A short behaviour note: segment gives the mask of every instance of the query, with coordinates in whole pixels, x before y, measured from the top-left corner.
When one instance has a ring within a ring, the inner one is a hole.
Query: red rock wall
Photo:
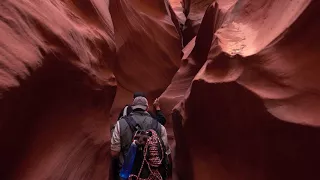
[[[320,147],[317,141],[319,137],[317,101],[317,90],[316,76],[319,36],[317,32],[320,26],[316,14],[320,4],[316,1],[244,1],[240,1],[227,8],[221,4],[215,4],[207,10],[201,25],[205,24],[207,15],[215,18],[214,23],[213,33],[207,33],[207,39],[212,36],[212,43],[206,61],[194,57],[192,53],[186,57],[186,65],[181,67],[164,95],[165,99],[171,99],[170,91],[183,87],[188,91],[172,95],[172,97],[184,97],[176,107],[183,117],[175,116],[173,121],[176,138],[176,151],[177,173],[180,179],[284,179],[318,179],[320,175],[317,171],[318,162],[320,158],[318,154]],[[188,52],[196,51],[197,43],[189,42],[195,45],[193,49],[187,46],[184,50]],[[182,77],[189,80],[184,82],[178,81],[175,77]],[[196,40],[200,40],[201,26]],[[205,47],[205,39],[198,45]],[[198,72],[190,74],[191,69]]]
[[[173,76],[177,70],[180,64],[182,38],[181,40],[179,25],[175,15],[167,1],[158,0],[147,2],[127,0],[120,1],[116,0],[110,0],[110,11],[115,31],[114,33],[117,51],[117,59],[114,65],[114,73],[117,78],[118,85],[117,94],[111,111],[116,112],[120,111],[124,105],[132,101],[132,92],[137,91],[141,91],[145,92],[149,99],[150,103],[163,92],[170,83]],[[119,116],[117,114],[111,118],[114,120]]]
[[[108,116],[116,91],[116,82],[111,70],[111,63],[115,58],[115,48],[112,23],[108,18],[108,7],[104,1],[88,1],[81,3],[69,1],[31,1],[1,1],[0,9],[1,54],[0,65],[1,80],[0,87],[1,96],[0,107],[0,142],[1,146],[0,155],[1,162],[0,173],[0,179],[106,179],[108,175],[108,139],[109,127]]]
[[[174,148],[174,179],[260,180],[291,179],[319,179],[320,175],[317,170],[320,158],[318,154],[320,147],[318,141],[320,136],[318,114],[318,79],[319,35],[320,23],[317,13],[320,5],[318,1],[304,0],[262,1],[244,0],[190,1],[160,0],[150,1],[122,0],[58,1],[23,0],[25,1],[0,1],[0,56],[0,145],[0,179],[109,179],[109,163],[110,129],[123,105],[130,102],[133,91],[145,91],[151,103],[159,94],[162,108],[169,120],[167,126],[169,133]],[[176,112],[171,120],[172,108]]]

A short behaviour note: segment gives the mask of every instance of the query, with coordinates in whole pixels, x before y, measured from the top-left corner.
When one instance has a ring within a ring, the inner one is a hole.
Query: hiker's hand
[[[153,105],[156,110],[160,110],[160,105],[159,100],[160,99],[156,98],[153,104]]]

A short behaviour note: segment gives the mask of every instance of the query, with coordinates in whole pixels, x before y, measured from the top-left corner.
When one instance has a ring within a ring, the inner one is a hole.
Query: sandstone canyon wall
[[[320,48],[320,21],[318,17],[319,1],[303,0],[180,0],[156,0],[152,1],[124,0],[27,0],[21,1],[5,0],[0,2],[0,145],[0,179],[53,179],[85,179],[104,180],[112,178],[109,172],[110,127],[115,121],[120,108],[131,101],[133,91],[145,91],[150,101],[159,96],[162,108],[169,120],[167,125],[174,152],[174,179],[261,180],[306,179],[315,180],[320,178],[319,168],[320,133],[318,84]],[[172,108],[174,112],[171,119]]]

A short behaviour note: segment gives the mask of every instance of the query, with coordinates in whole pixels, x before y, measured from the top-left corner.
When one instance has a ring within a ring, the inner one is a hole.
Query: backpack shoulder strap
[[[141,129],[140,125],[136,123],[136,122],[133,118],[132,116],[127,116],[123,119],[125,119],[130,128],[132,132],[134,132],[140,129]]]
[[[159,124],[157,120],[155,119],[154,118],[151,125],[151,129],[155,130],[160,136],[161,133],[158,128]],[[159,131],[159,132],[158,133],[158,131]]]

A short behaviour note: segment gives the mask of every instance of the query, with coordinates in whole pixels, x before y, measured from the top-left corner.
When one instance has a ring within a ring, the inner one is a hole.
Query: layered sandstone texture
[[[120,109],[132,100],[132,91],[145,91],[150,102],[160,96],[161,107],[168,119],[167,127],[174,157],[174,171],[172,179],[219,180],[316,180],[320,179],[320,142],[320,103],[320,83],[318,78],[320,70],[320,20],[319,15],[320,1],[313,0],[113,0],[1,0],[0,8],[0,179],[19,180],[103,180],[112,179],[110,169],[110,128],[115,122]]]

